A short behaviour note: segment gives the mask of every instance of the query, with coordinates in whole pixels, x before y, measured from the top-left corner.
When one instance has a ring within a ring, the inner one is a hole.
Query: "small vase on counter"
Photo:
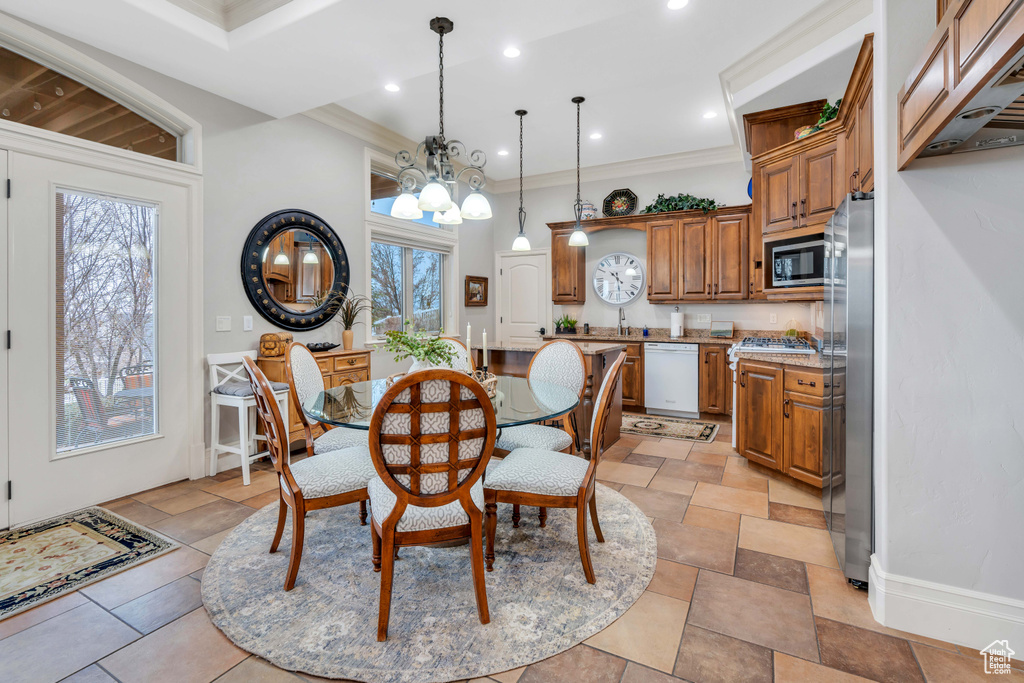
[[[342,330],[342,341],[344,350],[353,350],[354,331],[350,329]]]

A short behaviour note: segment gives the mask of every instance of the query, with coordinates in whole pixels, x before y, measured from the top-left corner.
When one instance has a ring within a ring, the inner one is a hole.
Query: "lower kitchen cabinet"
[[[626,357],[623,365],[620,383],[622,388],[622,408],[643,408],[645,403],[644,396],[644,369],[643,344],[626,344]]]
[[[822,487],[822,471],[824,399],[820,397],[788,391],[784,391],[783,414],[784,472],[794,478],[818,487]]]
[[[723,345],[701,344],[699,362],[699,411],[704,413],[727,414],[731,412],[731,390],[732,378],[728,366],[728,347]]]
[[[738,367],[737,406],[737,443],[740,454],[749,460],[778,471],[783,468],[783,368],[777,364],[748,361],[741,361]]]

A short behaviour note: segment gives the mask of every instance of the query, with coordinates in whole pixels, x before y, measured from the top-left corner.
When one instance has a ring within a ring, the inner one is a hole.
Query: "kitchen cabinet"
[[[712,298],[712,282],[709,270],[711,265],[708,258],[710,237],[708,230],[709,221],[705,216],[681,221],[678,249],[681,266],[679,300],[707,300]]]
[[[622,389],[622,408],[644,408],[644,368],[643,345],[639,343],[633,344],[626,344],[626,357],[623,364],[620,382]]]
[[[843,128],[842,137],[844,172],[847,185],[844,192],[870,191],[874,189],[873,162],[873,94],[872,79],[873,57],[873,35],[869,34],[864,40],[838,117]]]
[[[748,248],[749,234],[749,215],[744,213],[733,215],[716,215],[710,222],[710,248],[712,296],[715,300],[747,299]]]
[[[324,386],[329,389],[370,379],[370,350],[332,351],[313,353],[324,379]],[[287,382],[285,367],[285,355],[279,356],[259,356],[256,361],[257,365],[271,382]],[[304,442],[305,436],[298,412],[300,408],[290,399],[287,421],[290,443],[294,449],[296,442]],[[322,429],[316,427],[313,431],[314,439],[323,433]]]
[[[799,155],[801,192],[799,214],[799,227],[824,226],[838,207],[846,193],[842,170],[839,166],[838,143],[836,134],[824,136],[820,143]]]
[[[585,248],[570,246],[569,241],[572,230],[552,231],[552,302],[562,304],[581,304],[586,302],[586,289],[585,282],[586,272],[585,261],[586,253]]]
[[[843,172],[838,166],[838,125],[830,121],[822,130],[801,140],[790,143],[754,159],[755,177],[754,197],[755,215],[759,218],[762,235],[788,230],[824,225],[838,206],[844,194]]]
[[[755,215],[760,218],[760,227],[762,234],[766,233],[792,229],[799,226],[797,207],[799,203],[799,155],[788,155],[778,159],[769,159],[761,163],[755,162],[755,171],[756,179],[754,185]]]
[[[671,301],[677,299],[679,271],[678,255],[676,245],[679,240],[677,220],[661,220],[647,223],[647,254],[648,300],[653,302],[662,301]]]
[[[783,368],[777,364],[743,360],[738,364],[737,395],[737,443],[740,454],[749,460],[775,470],[781,470],[783,465]]]
[[[818,487],[822,487],[822,471],[824,398],[785,390],[783,404],[783,432],[784,454],[782,471],[792,477]]]
[[[706,413],[727,414],[731,412],[731,391],[732,377],[728,367],[727,352],[729,348],[723,345],[701,344],[699,362],[699,412]]]
[[[764,266],[764,258],[763,239],[760,226],[753,220],[748,220],[748,275],[749,279],[748,298],[752,300],[765,299],[764,285],[766,274]]]

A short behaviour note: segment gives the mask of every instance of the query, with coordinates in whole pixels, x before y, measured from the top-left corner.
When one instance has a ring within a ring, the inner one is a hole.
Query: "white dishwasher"
[[[680,417],[699,417],[699,344],[661,342],[645,344],[644,351],[645,379],[645,407],[648,413],[662,415]]]

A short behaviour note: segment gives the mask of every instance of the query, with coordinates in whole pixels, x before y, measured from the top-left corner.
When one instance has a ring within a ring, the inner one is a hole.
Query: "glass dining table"
[[[498,429],[555,419],[574,410],[580,402],[577,393],[560,385],[549,382],[509,376],[498,376],[495,395],[491,400],[495,412]],[[328,389],[312,397],[301,406],[308,418],[339,427],[368,430],[374,410],[389,387],[388,380],[381,379],[342,385]]]

